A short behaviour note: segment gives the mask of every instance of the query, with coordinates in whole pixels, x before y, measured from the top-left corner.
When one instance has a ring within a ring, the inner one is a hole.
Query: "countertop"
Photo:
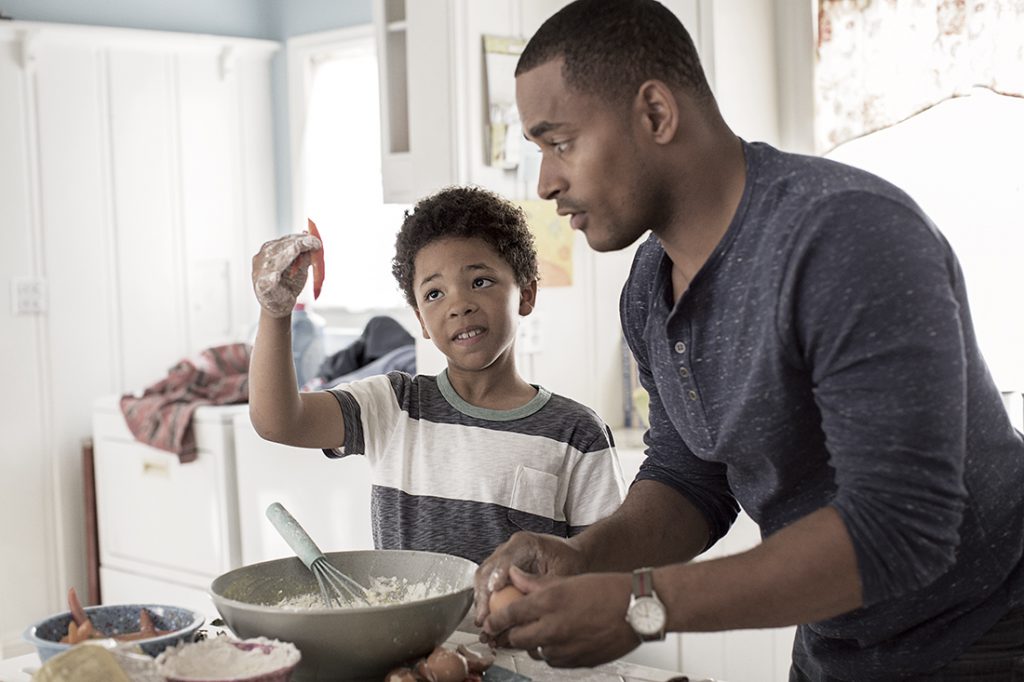
[[[542,662],[533,660],[526,652],[515,650],[498,650],[496,660],[497,665],[530,678],[534,682],[687,682],[714,682],[706,679],[689,678],[681,673],[619,661],[615,661],[593,668],[565,669],[554,669]],[[0,661],[0,682],[31,682],[31,671],[40,665],[37,654],[33,653]],[[459,644],[472,644],[478,641],[476,634],[456,631],[445,643],[453,647]]]

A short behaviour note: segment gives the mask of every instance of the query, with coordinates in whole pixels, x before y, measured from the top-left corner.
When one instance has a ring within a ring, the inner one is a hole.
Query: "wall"
[[[261,38],[277,38],[277,29],[274,19],[274,0],[178,0],[172,3],[161,0],[106,0],[100,3],[83,0],[0,0],[0,11],[7,17],[17,20],[95,25]]]
[[[283,41],[293,36],[369,23],[373,20],[371,0],[180,0],[170,4],[159,0],[109,0],[97,3],[82,0],[0,0],[0,14],[18,20],[81,24],[273,39]],[[278,198],[276,223],[281,233],[292,231],[291,221],[292,209],[286,73],[285,50],[274,56],[272,67],[272,89],[274,109],[275,184]]]

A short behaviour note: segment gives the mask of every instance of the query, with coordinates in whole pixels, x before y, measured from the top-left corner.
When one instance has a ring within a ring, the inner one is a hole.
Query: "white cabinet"
[[[5,397],[0,400],[0,426],[9,437],[9,454],[0,465],[0,479],[17,481],[19,490],[5,497],[26,523],[0,529],[2,554],[20,559],[0,567],[0,585],[26,585],[22,590],[0,588],[0,646],[17,639],[25,624],[60,607],[68,585],[85,585],[85,550],[82,529],[81,440],[90,433],[91,406],[96,396],[135,390],[162,378],[174,363],[208,346],[245,338],[257,316],[248,276],[251,255],[274,234],[275,201],[269,60],[279,45],[271,41],[4,20],[0,27],[0,280],[5,297],[21,281],[42,292],[38,306],[24,310],[0,305],[0,340],[4,358]]]
[[[205,591],[218,575],[241,565],[232,418],[247,411],[248,405],[197,408],[192,423],[199,452],[196,460],[182,465],[177,456],[136,441],[126,426],[116,396],[96,401],[93,417],[97,518],[100,544],[101,590],[105,604],[125,601],[179,603],[199,608],[212,617],[216,613]]]
[[[366,458],[359,455],[330,460],[320,450],[291,447],[263,440],[255,431],[247,413],[234,416],[233,422],[238,488],[239,528],[243,565],[292,555],[292,551],[266,518],[265,511],[272,502],[279,502],[286,507],[325,552],[373,549],[370,514],[371,474]]]
[[[411,203],[445,186],[455,184],[479,184],[510,197],[518,196],[516,172],[490,167],[485,162],[485,129],[487,116],[483,44],[483,35],[524,36],[523,18],[530,22],[529,33],[565,1],[490,0],[481,3],[470,0],[374,0],[374,21],[377,38],[380,79],[383,184],[385,202]]]
[[[454,85],[450,76],[454,63],[454,47],[459,38],[452,34],[453,3],[448,0],[374,0],[374,13],[380,74],[383,195],[385,203],[414,203],[416,199],[458,180]]]

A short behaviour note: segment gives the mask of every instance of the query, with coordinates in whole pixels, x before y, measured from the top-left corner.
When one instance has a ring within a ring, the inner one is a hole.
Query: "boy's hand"
[[[252,280],[257,300],[266,312],[273,317],[280,318],[289,316],[306,282],[308,269],[311,262],[311,252],[322,249],[322,243],[318,238],[309,234],[303,233],[289,235],[266,242],[252,259]]]

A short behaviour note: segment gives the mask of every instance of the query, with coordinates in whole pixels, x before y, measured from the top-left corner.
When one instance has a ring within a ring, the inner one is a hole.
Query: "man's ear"
[[[641,118],[642,125],[644,130],[656,144],[665,144],[671,141],[675,136],[680,123],[680,107],[676,95],[668,85],[661,80],[647,80],[639,87],[635,102],[636,109]]]
[[[422,317],[418,308],[414,308],[414,312],[418,321],[420,324],[423,338],[428,340],[431,338],[429,334],[423,321]]]
[[[520,289],[520,293],[519,316],[525,316],[533,312],[536,302],[538,280],[534,280],[526,286]]]

